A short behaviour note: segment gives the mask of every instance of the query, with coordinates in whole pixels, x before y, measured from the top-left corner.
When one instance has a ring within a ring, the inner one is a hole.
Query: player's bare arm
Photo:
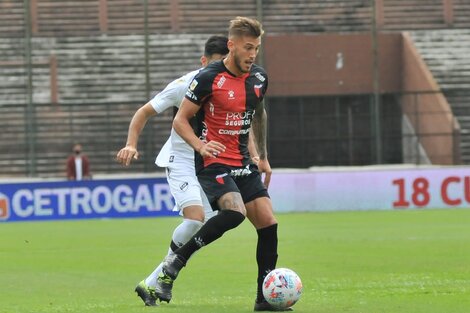
[[[133,158],[134,159],[138,159],[139,155],[137,148],[138,139],[149,118],[157,114],[150,103],[148,103],[143,106],[137,110],[132,119],[129,126],[128,135],[127,139],[126,146],[121,149],[117,154],[116,159],[121,165],[129,166]]]
[[[215,141],[211,141],[207,143],[201,140],[195,135],[190,123],[191,118],[199,111],[200,107],[189,100],[185,98],[182,102],[180,108],[177,113],[174,119],[173,123],[173,127],[178,134],[196,151],[204,157],[216,158],[218,154],[219,154],[225,151],[225,146],[220,143]]]
[[[248,142],[248,148],[252,161],[256,164],[258,164],[259,160],[259,154],[256,148],[256,145],[254,141],[254,136],[252,128],[249,133]]]
[[[269,162],[267,158],[267,143],[266,145],[267,137],[267,115],[264,106],[264,102],[260,102],[257,106],[256,109],[252,124],[252,128],[254,135],[254,139],[257,150],[259,154],[258,168],[261,173],[265,173],[264,183],[266,187],[269,187],[272,171]]]

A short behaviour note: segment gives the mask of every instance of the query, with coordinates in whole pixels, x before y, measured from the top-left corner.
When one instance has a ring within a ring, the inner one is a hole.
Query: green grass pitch
[[[256,236],[251,224],[247,221],[195,255],[181,273],[175,284],[172,303],[147,309],[133,291],[136,284],[150,273],[166,252],[172,230],[179,222],[180,218],[144,218],[55,222],[32,222],[0,224],[0,313],[32,313],[48,312],[73,313],[98,312],[134,313],[148,312],[191,313],[229,313],[252,312],[255,293],[255,256]],[[278,214],[279,226],[279,267],[288,267],[299,273],[304,285],[304,291],[299,303],[294,306],[295,312],[414,313],[470,313],[470,209],[457,210],[440,210],[386,211]]]

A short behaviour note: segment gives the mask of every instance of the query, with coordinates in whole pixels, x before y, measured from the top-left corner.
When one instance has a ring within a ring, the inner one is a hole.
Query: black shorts
[[[252,164],[245,167],[236,167],[219,164],[212,164],[201,170],[197,175],[200,184],[208,198],[211,205],[214,210],[220,210],[217,201],[220,197],[229,192],[236,192],[241,194],[244,204],[261,197],[269,197],[268,192],[261,179],[261,176],[256,165]]]

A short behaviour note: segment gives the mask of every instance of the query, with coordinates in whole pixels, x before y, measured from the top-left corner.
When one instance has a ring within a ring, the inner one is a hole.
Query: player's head
[[[78,155],[82,152],[82,148],[81,144],[77,143],[73,145],[73,147],[72,151],[77,155]]]
[[[214,35],[209,38],[205,43],[204,54],[201,58],[201,64],[204,66],[214,61],[223,59],[227,55],[229,51],[227,46],[228,38],[225,36]]]
[[[234,64],[236,68],[240,73],[240,74],[249,72],[259,51],[261,43],[261,36],[263,35],[264,31],[260,22],[254,19],[243,17],[236,17],[235,19],[231,20],[228,32],[229,36],[228,46],[230,51],[229,54],[233,59]]]

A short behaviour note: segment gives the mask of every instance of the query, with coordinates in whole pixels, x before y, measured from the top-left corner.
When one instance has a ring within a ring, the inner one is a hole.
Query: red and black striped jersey
[[[195,76],[188,89],[185,97],[192,102],[201,106],[196,117],[196,127],[195,131],[201,140],[208,142],[212,140],[220,142],[226,146],[226,150],[216,158],[208,158],[204,159],[196,152],[196,171],[214,163],[232,166],[245,166],[250,163],[250,156],[248,150],[248,137],[251,124],[257,105],[263,100],[268,84],[268,77],[263,68],[254,64],[251,68],[250,72],[238,77],[234,75],[227,69],[222,61],[217,61],[209,65]]]

